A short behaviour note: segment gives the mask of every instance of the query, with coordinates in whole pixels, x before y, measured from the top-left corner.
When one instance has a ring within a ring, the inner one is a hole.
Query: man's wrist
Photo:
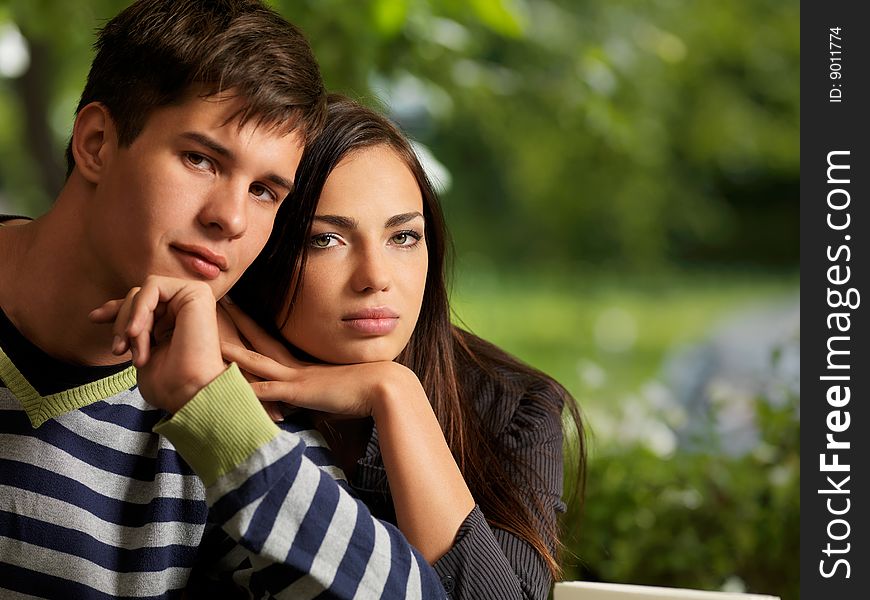
[[[237,366],[233,364],[203,389],[185,406],[175,414],[155,426],[154,431],[167,437],[204,482],[208,485],[243,461],[253,452],[278,434],[278,429],[266,414],[247,382],[243,378]]]
[[[228,367],[221,360],[220,367],[208,367],[195,374],[176,396],[178,399],[169,407],[163,407],[168,411],[174,414],[182,408],[202,391],[210,385],[227,370]]]

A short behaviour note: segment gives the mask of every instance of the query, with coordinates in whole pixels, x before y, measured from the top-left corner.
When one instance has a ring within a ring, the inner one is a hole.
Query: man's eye
[[[213,166],[211,160],[204,155],[193,152],[188,152],[184,154],[185,161],[195,168],[202,170],[210,170]]]
[[[250,186],[250,193],[258,200],[265,202],[275,202],[278,198],[269,188],[261,184],[254,184]]]

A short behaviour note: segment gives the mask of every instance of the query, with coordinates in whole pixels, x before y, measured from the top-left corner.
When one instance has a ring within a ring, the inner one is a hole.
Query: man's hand
[[[205,386],[222,373],[225,367],[221,355],[214,296],[209,286],[202,282],[150,275],[140,288],[133,288],[123,300],[112,300],[91,312],[89,316],[93,322],[102,323],[114,322],[113,354],[122,355],[129,349],[132,354],[140,391],[148,403],[173,413],[177,411]]]

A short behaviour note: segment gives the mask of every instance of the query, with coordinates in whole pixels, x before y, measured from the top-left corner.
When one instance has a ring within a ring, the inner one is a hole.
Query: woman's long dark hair
[[[385,117],[342,96],[333,95],[329,97],[327,125],[318,138],[306,146],[297,174],[296,189],[280,208],[275,228],[264,250],[231,292],[234,301],[272,334],[280,338],[280,327],[289,315],[301,287],[311,226],[319,198],[329,174],[342,160],[357,151],[377,146],[389,146],[404,162],[417,181],[422,194],[429,267],[419,320],[408,344],[396,361],[414,370],[427,393],[448,444],[472,494],[490,524],[514,534],[534,547],[554,577],[559,578],[559,531],[546,516],[548,509],[528,491],[541,488],[539,475],[522,463],[516,452],[487,431],[475,406],[473,380],[465,376],[470,369],[497,385],[508,377],[525,382],[526,401],[536,403],[535,409],[560,417],[564,406],[567,410],[568,422],[576,428],[576,449],[570,453],[576,458],[575,491],[582,498],[585,481],[585,447],[583,427],[576,402],[560,384],[489,343],[451,324],[445,273],[447,233],[439,201],[411,145],[399,129]]]

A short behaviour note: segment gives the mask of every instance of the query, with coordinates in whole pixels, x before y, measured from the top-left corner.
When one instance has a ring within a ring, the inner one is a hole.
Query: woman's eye
[[[250,186],[250,192],[257,200],[265,202],[274,202],[277,200],[277,196],[266,186],[259,184],[254,184]]]
[[[393,235],[390,239],[391,243],[398,246],[411,247],[418,243],[422,236],[412,231],[404,231]]]
[[[319,234],[311,237],[310,244],[313,248],[318,248],[320,249],[338,245],[338,241],[336,237],[332,234]]]

